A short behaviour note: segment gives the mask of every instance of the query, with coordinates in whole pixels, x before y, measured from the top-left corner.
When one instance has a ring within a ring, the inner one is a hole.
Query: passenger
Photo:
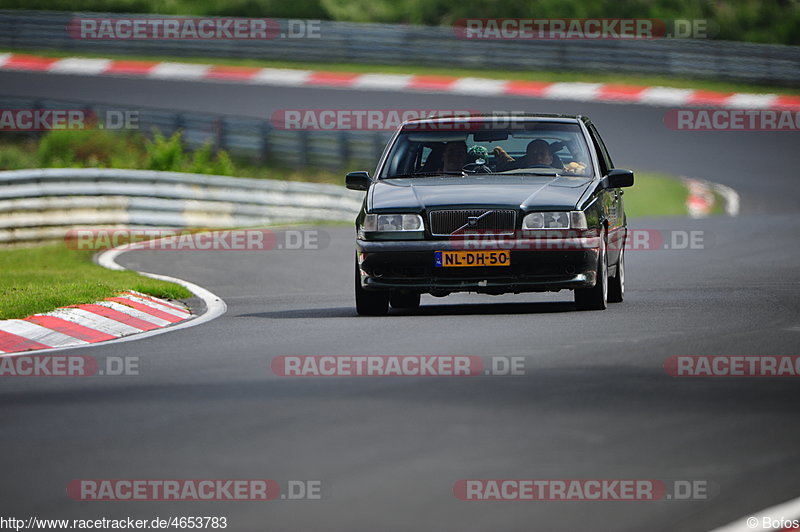
[[[424,173],[434,173],[440,171],[443,165],[443,156],[445,144],[441,143],[437,143],[431,147],[431,151],[428,156],[420,171]]]
[[[467,146],[465,141],[451,141],[446,144],[443,156],[443,164],[441,170],[443,172],[460,172],[467,162]]]

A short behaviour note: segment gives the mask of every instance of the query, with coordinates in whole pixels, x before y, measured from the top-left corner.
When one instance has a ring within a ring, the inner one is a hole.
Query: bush
[[[236,175],[237,171],[233,162],[225,150],[218,152],[216,161],[213,167],[212,173],[216,175],[229,176]]]
[[[185,164],[185,158],[181,136],[181,132],[177,132],[168,138],[166,138],[159,132],[155,130],[153,138],[145,143],[146,157],[144,164],[145,169],[161,171],[182,171]]]
[[[183,172],[220,175],[236,175],[236,169],[227,152],[220,150],[215,155],[211,142],[207,143],[193,152],[186,152],[183,145],[182,132],[177,132],[168,138],[156,131],[151,140],[145,142],[146,157],[144,168],[151,170]]]
[[[92,129],[83,130],[54,130],[47,133],[40,141],[37,153],[40,166],[49,167],[108,167],[132,164],[136,157],[137,147],[131,136],[115,132]]]
[[[36,155],[34,149],[24,144],[18,144],[0,145],[0,171],[25,169],[35,167],[36,165]]]

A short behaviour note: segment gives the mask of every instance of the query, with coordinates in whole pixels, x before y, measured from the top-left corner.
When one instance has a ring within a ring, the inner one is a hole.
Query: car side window
[[[600,169],[602,175],[607,175],[610,169],[614,168],[613,163],[607,150],[598,132],[592,123],[587,124],[593,144],[597,153],[599,162],[601,167]]]

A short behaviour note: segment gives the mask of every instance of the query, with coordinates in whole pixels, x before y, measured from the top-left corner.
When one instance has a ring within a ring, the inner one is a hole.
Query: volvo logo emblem
[[[467,216],[467,223],[463,225],[450,234],[458,234],[462,231],[468,228],[472,228],[477,227],[479,221],[483,218],[493,213],[495,211],[487,211],[482,214],[478,216]]]

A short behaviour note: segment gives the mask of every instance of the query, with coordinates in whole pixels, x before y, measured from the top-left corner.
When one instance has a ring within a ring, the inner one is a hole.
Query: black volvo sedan
[[[345,186],[350,189],[367,191],[356,222],[355,299],[359,315],[385,315],[391,308],[417,308],[422,293],[444,296],[457,291],[490,294],[572,290],[578,310],[603,310],[609,302],[621,302],[624,294],[624,247],[627,231],[622,188],[633,186],[633,172],[615,168],[595,125],[585,116],[530,115],[522,116],[477,116],[422,119],[404,123],[390,140],[372,177],[366,172],[348,173]]]

